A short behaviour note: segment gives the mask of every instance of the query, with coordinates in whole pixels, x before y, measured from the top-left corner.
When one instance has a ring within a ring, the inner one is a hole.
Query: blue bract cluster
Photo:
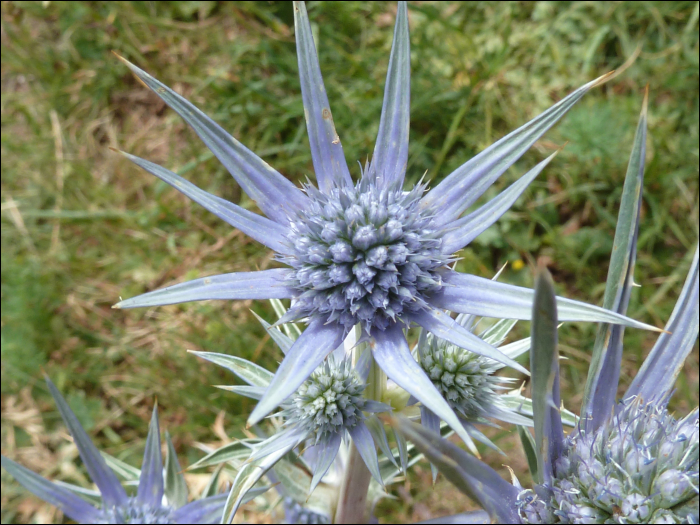
[[[335,187],[325,194],[310,186],[305,187],[312,203],[291,222],[288,238],[294,254],[281,260],[293,267],[293,286],[300,295],[289,313],[298,317],[321,315],[329,322],[338,322],[347,330],[360,322],[368,333],[372,326],[384,330],[389,324],[398,321],[404,311],[416,312],[426,306],[425,296],[441,289],[442,281],[436,270],[449,262],[449,258],[441,253],[441,232],[432,226],[432,212],[419,207],[424,186],[419,185],[406,193],[396,186],[386,188],[380,180],[371,182],[365,177],[354,187]]]
[[[633,397],[618,407],[617,413],[595,432],[585,432],[581,427],[568,438],[563,455],[555,465],[555,475],[550,486],[541,485],[532,490],[523,491],[519,496],[521,517],[525,523],[698,523],[698,409],[683,419],[677,421],[661,404],[653,403],[645,404]]]

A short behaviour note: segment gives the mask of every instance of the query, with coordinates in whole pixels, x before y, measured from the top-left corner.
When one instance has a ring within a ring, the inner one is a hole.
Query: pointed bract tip
[[[551,274],[548,269],[546,264],[543,259],[538,259],[537,263],[537,267],[535,273],[535,281],[537,282],[544,279],[547,284],[553,287],[553,280]]]
[[[111,308],[114,309],[120,309],[122,308],[121,304],[122,306],[123,301],[120,301],[120,302],[113,305],[112,306]]]
[[[649,88],[649,84],[647,83],[646,87],[645,85],[645,90],[640,118],[646,118],[647,114],[648,104]]]
[[[598,87],[599,86],[605,83],[611,79],[616,73],[616,69],[611,71],[601,76],[596,79],[591,83],[590,88]]]

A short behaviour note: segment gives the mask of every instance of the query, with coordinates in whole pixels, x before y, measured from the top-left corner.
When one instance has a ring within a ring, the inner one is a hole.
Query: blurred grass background
[[[291,4],[280,2],[2,2],[2,452],[47,477],[86,484],[86,477],[41,377],[45,371],[54,380],[100,448],[139,467],[153,401],[158,396],[162,427],[169,429],[185,465],[199,457],[193,442],[213,443],[239,435],[251,403],[210,387],[233,378],[185,353],[189,349],[234,353],[272,368],[280,356],[248,309],[272,320],[272,308],[261,302],[212,302],[124,312],[109,309],[118,300],[171,283],[213,274],[267,268],[272,254],[107,148],[118,148],[173,169],[206,190],[252,209],[256,208],[187,126],[154,95],[138,83],[109,51],[118,51],[193,102],[295,183],[313,177],[298,80]],[[408,181],[416,181],[425,173],[435,183],[498,138],[529,120],[577,87],[637,56],[633,64],[612,82],[590,93],[485,195],[489,199],[562,143],[569,144],[510,211],[463,252],[458,269],[488,277],[508,261],[502,281],[531,285],[530,262],[546,257],[562,295],[601,304],[621,188],[645,85],[650,85],[648,154],[636,278],[629,314],[661,327],[668,318],[684,280],[698,233],[698,2],[416,2],[409,5],[412,54],[412,115]],[[394,2],[310,2],[309,11],[333,115],[353,175],[372,149],[377,130],[396,8]],[[465,509],[469,504],[443,482],[433,491],[426,464],[393,489],[397,499],[379,504],[380,522],[424,519]],[[562,328],[560,352],[570,358],[562,367],[563,396],[569,409],[578,410],[596,328],[576,323]],[[2,522],[52,522],[61,516],[25,492],[2,471]],[[672,408],[682,413],[698,404],[698,355],[695,351],[679,380]],[[656,338],[651,334],[628,330],[622,384],[627,385]],[[527,480],[518,448],[505,430],[495,434],[516,472]],[[247,512],[245,520],[266,521],[266,516]],[[528,323],[520,323],[514,336],[527,334]],[[499,469],[504,458],[487,455]]]

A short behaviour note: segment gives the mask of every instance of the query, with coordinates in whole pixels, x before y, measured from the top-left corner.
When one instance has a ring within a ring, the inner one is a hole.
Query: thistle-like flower
[[[311,463],[313,474],[307,493],[312,494],[335,460],[344,439],[350,437],[370,472],[379,484],[383,485],[376,449],[376,444],[393,460],[382,425],[373,414],[392,410],[389,405],[363,397],[370,369],[371,352],[366,347],[353,367],[352,351],[356,344],[355,331],[351,331],[345,340],[298,388],[289,398],[280,404],[281,409],[276,415],[283,420],[278,432],[255,446],[248,460],[259,467],[250,473],[241,469],[233,487],[239,486],[242,477],[248,477],[249,488],[286,454],[301,445],[314,448],[306,453],[314,458]],[[224,354],[205,352],[191,352],[196,355],[230,370],[249,385],[243,386],[220,386],[220,388],[255,399],[261,399],[274,377],[272,373],[244,359]],[[261,319],[260,320],[284,353],[293,347],[295,340]],[[238,492],[231,511],[233,515],[246,494],[247,489]]]
[[[513,379],[495,375],[504,365],[489,358],[476,354],[433,335],[421,332],[417,346],[420,365],[463,423],[482,422],[488,417],[515,424],[532,426],[532,421],[504,403],[502,392]],[[513,359],[530,350],[529,338],[506,345],[500,346],[515,323],[509,320],[501,320],[479,336],[489,343],[496,347],[505,355]],[[456,318],[456,322],[470,331],[474,329],[473,318],[461,314]],[[423,406],[422,411],[422,420],[434,418]],[[438,429],[429,426],[433,431]]]
[[[164,478],[157,407],[153,411],[146,443],[146,448],[136,496],[129,496],[103,457],[91,441],[65,400],[50,380],[46,378],[47,384],[61,415],[73,438],[88,472],[101,494],[101,506],[95,507],[79,496],[85,490],[65,483],[59,485],[45,479],[2,455],[2,467],[30,492],[61,510],[65,515],[79,523],[143,523],[147,524],[190,523],[219,523],[226,499],[226,494],[216,495],[187,503],[188,493],[186,484],[170,438],[166,431],[167,454]]]
[[[446,474],[459,488],[479,502],[492,518],[504,523],[698,523],[698,409],[677,421],[666,408],[677,375],[698,337],[698,245],[684,287],[664,333],[660,337],[620,403],[615,403],[622,352],[621,331],[610,327],[602,327],[596,344],[584,399],[583,417],[572,435],[564,437],[560,412],[559,371],[556,343],[557,309],[551,278],[545,269],[538,275],[533,318],[531,360],[535,439],[528,433],[521,433],[536,487],[525,491],[514,477],[514,485],[508,484],[491,468],[425,430],[401,421],[396,423],[438,468],[445,468]],[[624,314],[632,284],[645,156],[647,99],[646,95],[625,183],[606,289],[606,306]]]
[[[318,189],[309,185],[300,190],[177,93],[131,63],[124,61],[133,73],[185,119],[267,217],[260,216],[202,190],[167,169],[125,153],[126,157],[277,253],[279,261],[291,267],[207,277],[168,287],[117,303],[119,309],[213,299],[292,299],[288,320],[307,318],[310,324],[288,353],[248,421],[256,424],[295,391],[340,343],[353,324],[361,324],[371,343],[373,357],[385,374],[446,422],[465,440],[469,438],[456,416],[410,353],[403,329],[413,322],[454,344],[527,373],[524,368],[458,324],[442,310],[503,318],[530,319],[533,291],[455,272],[448,267],[452,254],[465,246],[506,212],[533,179],[555,156],[545,159],[490,202],[468,215],[461,216],[540,136],[555,124],[587,91],[605,81],[605,76],[586,84],[525,125],[505,137],[453,172],[427,194],[421,184],[404,192],[403,187],[408,155],[410,93],[410,57],[407,8],[404,1],[399,4],[380,123],[373,156],[356,185],[351,179],[325,91],[305,5],[300,1],[294,4],[295,31],[305,116]],[[562,320],[606,322],[652,328],[606,310],[565,299],[559,299]]]
[[[518,495],[519,514],[525,523],[696,523],[698,514],[698,410],[677,421],[658,400],[644,401],[639,397],[631,397],[616,407],[614,415],[592,433],[580,428],[565,440],[562,456],[557,459],[551,480],[547,485],[540,485],[534,490],[522,490]]]

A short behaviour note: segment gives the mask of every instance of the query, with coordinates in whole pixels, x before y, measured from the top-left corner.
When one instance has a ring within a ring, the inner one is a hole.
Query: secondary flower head
[[[276,414],[282,421],[274,435],[254,446],[247,462],[254,467],[250,472],[242,468],[234,481],[234,487],[246,487],[237,492],[228,511],[232,516],[244,500],[246,493],[262,476],[288,453],[302,444],[306,449],[305,456],[313,473],[308,490],[309,495],[313,492],[334,463],[344,440],[349,437],[359,452],[368,469],[379,485],[383,485],[376,449],[377,444],[393,463],[394,458],[389,448],[383,427],[374,414],[392,410],[389,405],[363,397],[370,369],[371,352],[366,347],[353,366],[351,354],[356,342],[355,331],[352,331],[339,347],[297,389],[290,397],[279,404],[281,410]],[[196,355],[228,369],[249,385],[220,386],[220,388],[255,399],[260,399],[274,379],[274,374],[244,359],[224,354],[205,352],[192,352]],[[294,339],[259,318],[261,322],[284,353],[294,346]]]
[[[587,432],[581,427],[566,439],[561,457],[556,461],[553,478],[548,485],[522,491],[518,496],[520,516],[525,523],[687,523],[691,515],[697,516],[698,459],[698,410],[677,421],[662,404],[644,402],[638,397],[631,397],[616,407],[616,413],[594,432]]]
[[[352,180],[333,121],[304,2],[294,3],[295,30],[302,95],[317,188],[306,186],[303,192],[181,96],[133,64],[124,61],[133,73],[185,119],[267,217],[263,217],[207,193],[165,168],[125,153],[126,157],[276,252],[279,260],[291,267],[213,276],[171,286],[120,302],[118,308],[151,306],[210,299],[292,299],[292,306],[286,321],[308,318],[309,326],[291,348],[248,421],[254,425],[293,393],[340,343],[353,324],[360,322],[370,340],[374,359],[392,380],[450,425],[465,440],[470,439],[458,419],[410,353],[403,329],[413,322],[452,343],[528,373],[523,367],[453,321],[444,311],[517,319],[531,319],[532,291],[453,271],[447,265],[453,255],[503,215],[554,155],[541,162],[495,198],[467,216],[461,216],[483,193],[590,89],[606,80],[604,76],[583,86],[525,125],[503,138],[454,171],[427,193],[422,185],[403,190],[408,156],[410,93],[410,58],[407,5],[400,1],[374,155],[356,185]],[[562,319],[600,321],[649,328],[617,314],[561,298]]]
[[[72,491],[66,483],[59,485],[49,481],[2,455],[2,465],[20,484],[40,498],[56,506],[70,518],[80,523],[142,523],[146,524],[205,523],[219,523],[226,499],[226,494],[211,496],[187,504],[187,488],[170,438],[166,432],[168,453],[164,478],[157,408],[153,411],[146,443],[146,448],[136,496],[129,496],[92,442],[65,400],[47,377],[47,384],[64,421],[68,427],[88,472],[101,493],[102,505],[95,508],[78,495],[82,489],[76,486]]]
[[[327,439],[343,430],[349,430],[365,419],[362,413],[367,401],[361,396],[366,385],[354,370],[349,360],[345,359],[338,363],[331,356],[301,385],[291,399],[291,406],[282,413],[289,425],[305,427],[311,435],[315,435],[315,441]]]
[[[524,425],[532,425],[531,421],[510,408],[503,402],[501,392],[513,379],[494,375],[505,366],[489,358],[476,354],[442,339],[422,332],[417,345],[420,365],[452,408],[464,422],[473,422],[482,421],[486,418],[496,418],[507,422]],[[510,358],[515,358],[530,350],[529,338],[506,345],[500,346],[514,325],[515,321],[501,320],[479,335],[486,342],[493,345]],[[471,316],[459,315],[456,322],[471,332],[478,326]]]
[[[439,470],[462,491],[480,503],[494,521],[501,523],[698,523],[699,450],[698,409],[682,419],[675,419],[666,408],[672,386],[680,368],[643,366],[622,402],[609,409],[602,406],[595,409],[606,410],[609,417],[600,417],[601,425],[592,424],[599,418],[581,419],[578,427],[568,438],[564,437],[559,409],[558,358],[556,351],[556,308],[551,280],[547,274],[538,276],[537,294],[533,324],[531,357],[535,439],[527,432],[521,434],[535,484],[534,489],[524,489],[513,475],[512,486],[487,465],[430,431],[405,420],[394,421],[399,430],[418,447]],[[667,327],[676,329],[675,341],[662,336],[644,364],[682,362],[692,348],[698,334],[698,248],[681,297]],[[468,515],[452,517],[453,521]]]

